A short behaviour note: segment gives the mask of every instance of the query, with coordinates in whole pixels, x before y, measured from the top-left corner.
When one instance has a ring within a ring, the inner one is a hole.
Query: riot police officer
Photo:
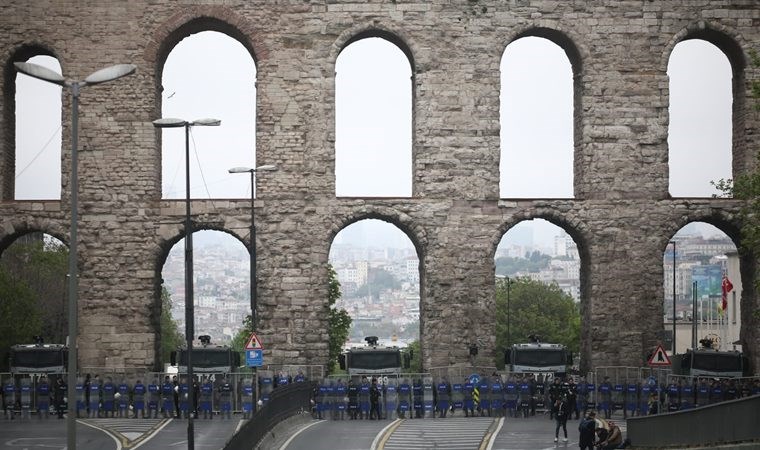
[[[47,379],[44,375],[39,378],[36,393],[37,391],[37,408],[39,416],[37,417],[40,419],[45,418],[49,418],[50,393],[50,387],[47,381]]]
[[[224,380],[222,384],[219,389],[220,393],[221,413],[221,417],[224,418],[225,414],[228,419],[231,419],[232,401],[232,393],[233,389],[231,383],[230,385],[229,376],[225,376]]]
[[[163,418],[173,417],[174,415],[173,399],[174,395],[174,386],[170,379],[168,375],[164,377],[164,381],[161,386],[161,399],[162,403],[161,407],[162,411]]]
[[[128,416],[129,402],[129,393],[130,389],[125,379],[122,378],[120,383],[117,388],[117,391],[119,395],[118,400],[118,417],[120,418]]]
[[[347,390],[348,396],[348,412],[350,420],[356,420],[358,417],[358,387],[353,379],[350,378]]]
[[[105,382],[102,388],[102,397],[103,395],[102,403],[103,407],[102,407],[105,417],[113,417],[114,411],[114,402],[116,390],[116,387],[113,383],[111,377],[107,377]]]
[[[161,389],[157,378],[155,376],[152,381],[148,386],[148,418],[157,418],[158,414],[160,399]]]
[[[436,408],[438,412],[439,417],[445,418],[448,410],[450,406],[449,400],[451,389],[446,377],[442,377],[437,386],[437,399]]]
[[[600,384],[598,388],[600,399],[600,403],[599,405],[600,409],[604,411],[604,418],[608,420],[611,416],[612,410],[612,386],[609,380],[609,377],[604,377],[603,383]]]
[[[4,382],[3,387],[3,409],[4,407],[5,418],[9,420],[14,419],[14,408],[15,410],[17,391],[16,386],[12,377],[8,377]]]
[[[88,397],[89,405],[89,417],[101,417],[100,404],[101,400],[100,399],[102,393],[101,388],[101,382],[97,374],[88,382],[89,390],[88,388],[89,393]]]
[[[133,390],[133,396],[134,418],[138,418],[139,415],[143,418],[147,417],[146,416],[145,411],[145,399],[146,389],[144,385],[139,378],[135,384]]]

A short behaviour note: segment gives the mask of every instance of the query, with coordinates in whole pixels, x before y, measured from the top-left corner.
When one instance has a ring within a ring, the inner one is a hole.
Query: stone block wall
[[[482,340],[479,365],[491,365],[494,358],[494,251],[504,232],[521,220],[542,217],[562,227],[574,237],[582,256],[582,362],[586,369],[601,365],[639,365],[656,343],[656,333],[662,329],[662,254],[674,232],[691,221],[705,221],[720,227],[740,246],[738,202],[727,199],[673,199],[668,196],[668,57],[676,43],[689,38],[708,39],[726,52],[734,69],[734,172],[752,169],[759,145],[758,114],[751,106],[749,84],[760,72],[748,64],[749,50],[760,48],[760,4],[745,0],[609,0],[589,2],[556,0],[306,1],[231,0],[181,1],[7,0],[0,18],[0,60],[3,64],[0,135],[0,248],[27,231],[38,230],[66,239],[68,232],[70,101],[64,98],[63,199],[52,204],[13,201],[14,127],[14,62],[42,52],[58,57],[65,75],[80,76],[120,61],[137,64],[138,73],[114,83],[84,88],[80,108],[80,354],[82,365],[154,365],[156,355],[160,273],[170,247],[182,237],[184,211],[180,202],[161,199],[159,135],[150,122],[160,116],[160,80],[163,63],[171,48],[185,36],[205,29],[225,32],[247,47],[257,64],[257,162],[278,165],[279,171],[258,181],[256,210],[261,335],[267,347],[266,362],[323,364],[327,356],[327,262],[332,238],[346,225],[365,218],[385,219],[403,229],[415,244],[421,264],[421,325],[423,362],[426,367],[466,363],[468,342]],[[360,36],[385,36],[401,46],[412,62],[414,88],[413,197],[394,199],[334,197],[334,78],[336,58],[345,45]],[[499,200],[499,66],[504,49],[515,38],[534,35],[549,38],[566,50],[574,71],[575,95],[574,199]],[[196,226],[227,231],[248,244],[249,200],[193,201]],[[744,311],[758,311],[753,256],[743,259]],[[758,319],[743,313],[742,341],[758,368]]]

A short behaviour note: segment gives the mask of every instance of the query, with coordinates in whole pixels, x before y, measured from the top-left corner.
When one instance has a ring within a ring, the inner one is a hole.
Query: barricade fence
[[[194,372],[195,383],[190,383],[185,373],[170,373],[121,368],[85,367],[77,378],[76,393],[76,409],[78,417],[178,417],[187,418],[194,410],[197,417],[211,419],[215,414],[228,418],[233,413],[242,413],[244,418],[249,418],[259,407],[268,402],[273,390],[280,386],[307,381],[307,374],[323,374],[313,366],[278,366],[276,373],[268,367],[254,371],[250,370],[228,373],[206,373],[201,370]],[[41,417],[48,417],[60,405],[63,411],[67,409],[66,373],[46,374],[20,374],[0,373],[3,413],[7,419],[17,415],[25,418],[36,412]],[[194,388],[195,404],[189,405],[189,391]],[[59,378],[64,389],[58,387]]]
[[[543,375],[500,372],[491,367],[433,367],[428,373],[410,373],[377,377],[373,390],[373,374],[324,376],[323,366],[271,365],[259,369],[228,373],[195,373],[195,383],[189,383],[185,374],[156,372],[124,368],[85,367],[77,379],[76,411],[79,417],[186,417],[194,410],[200,419],[241,413],[246,419],[271,398],[272,392],[280,386],[314,380],[318,386],[312,394],[312,412],[315,417],[331,420],[352,419],[375,419],[443,417],[449,415],[526,417],[538,413],[552,413],[553,404],[564,394],[571,403],[571,410],[576,416],[595,409],[603,419],[619,413],[625,418],[687,409],[760,394],[760,377],[732,378],[702,378],[673,375],[669,370],[631,367],[599,367],[585,376],[556,381]],[[47,418],[62,404],[65,411],[66,391],[58,393],[58,380],[66,384],[66,374],[20,374],[0,373],[4,417],[20,416],[27,417],[34,413]],[[194,386],[196,402],[192,407],[188,402],[190,386]]]

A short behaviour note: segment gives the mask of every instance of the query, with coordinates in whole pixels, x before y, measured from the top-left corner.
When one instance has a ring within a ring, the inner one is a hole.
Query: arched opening
[[[8,372],[8,350],[14,344],[34,344],[34,336],[40,336],[47,344],[65,344],[68,333],[68,283],[67,275],[68,247],[56,238],[41,232],[32,232],[16,237],[0,256],[0,344],[0,372]]]
[[[191,198],[251,198],[251,182],[245,177],[228,173],[229,168],[242,166],[255,167],[256,161],[256,65],[248,49],[236,39],[218,31],[201,31],[184,38],[169,53],[162,70],[162,117],[173,117],[191,122],[203,118],[221,119],[221,127],[191,126],[189,141],[191,174]],[[162,199],[185,198],[185,135],[181,130],[163,129],[162,134]]]
[[[250,314],[250,255],[244,244],[237,238],[226,232],[210,230],[193,232],[193,285],[195,337],[210,336],[212,345],[230,346],[243,327],[243,323]],[[168,353],[185,344],[185,315],[186,301],[185,278],[185,240],[183,236],[177,240],[168,252],[161,270],[161,322],[159,326],[161,361],[168,362]],[[202,342],[196,341],[193,346],[200,346]]]
[[[501,126],[500,198],[573,198],[574,124],[574,87],[573,68],[565,50],[550,39],[528,35],[513,41],[505,49],[501,62],[500,122]]]
[[[578,361],[570,362],[568,351],[575,355],[579,354],[581,335],[581,257],[575,241],[565,230],[543,219],[534,219],[519,222],[508,230],[501,239],[495,254],[496,280],[496,364],[499,368],[511,363],[511,371],[529,370],[524,366],[539,368],[536,372],[551,370],[557,372],[566,371],[573,365],[578,365]],[[558,344],[563,347],[544,360],[537,358],[529,364],[513,351],[513,345],[529,343],[535,340],[545,343]],[[540,364],[550,365],[541,369]]]
[[[712,183],[733,178],[732,173],[733,154],[732,149],[733,118],[732,67],[727,55],[713,43],[700,39],[690,39],[678,43],[671,53],[667,69],[670,93],[668,142],[669,154],[669,191],[672,197],[709,197],[715,194],[721,194]]]
[[[61,199],[61,161],[62,127],[61,115],[62,107],[62,88],[57,85],[32,78],[26,75],[17,73],[15,81],[16,85],[15,107],[15,177],[14,200]],[[62,70],[59,62],[55,57],[44,55],[36,55],[25,61],[42,66],[61,74]]]
[[[378,336],[380,346],[397,346],[401,348],[412,347],[415,361],[419,364],[421,327],[420,314],[420,261],[414,244],[402,230],[388,222],[376,219],[363,219],[346,226],[335,236],[330,251],[329,260],[340,286],[340,293],[333,306],[337,311],[344,310],[351,319],[350,329],[346,333],[345,347],[365,347],[364,337]]]
[[[700,341],[707,338],[720,350],[741,350],[741,345],[733,344],[740,340],[742,282],[740,268],[740,260],[735,243],[728,235],[718,228],[705,222],[691,222],[676,232],[663,253],[664,330],[665,337],[671,339],[675,329],[675,352],[682,355],[686,350],[701,347]],[[668,349],[672,351],[672,344]]]
[[[342,50],[336,61],[335,100],[336,127],[335,132],[335,173],[336,197],[412,197],[412,69],[410,60],[402,49],[390,41],[380,37],[367,37],[352,42]]]

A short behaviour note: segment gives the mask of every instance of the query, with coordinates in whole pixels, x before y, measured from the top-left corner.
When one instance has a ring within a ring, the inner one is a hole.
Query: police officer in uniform
[[[437,401],[436,408],[438,412],[438,417],[444,418],[447,416],[447,412],[450,406],[449,402],[450,392],[451,389],[446,377],[442,377],[437,386]]]
[[[611,417],[612,409],[612,386],[609,380],[609,377],[604,377],[604,381],[599,386],[600,404],[599,406],[601,410],[603,410],[605,419],[609,419]]]
[[[97,417],[101,417],[100,404],[101,400],[102,388],[101,382],[97,373],[89,383],[89,397],[88,395],[89,403],[89,417],[93,418]]]
[[[138,418],[139,415],[143,418],[147,417],[146,416],[145,409],[145,400],[146,388],[139,378],[135,384],[133,390],[133,396],[134,418]]]
[[[14,419],[14,408],[15,410],[17,391],[16,386],[12,377],[8,377],[4,382],[3,387],[3,406],[6,419],[10,420]]]
[[[350,420],[356,420],[358,417],[358,387],[354,379],[349,379],[349,382],[347,390],[348,396],[348,412]]]
[[[75,386],[76,398],[76,416],[77,418],[81,417],[82,412],[85,412],[87,408],[86,393],[86,385],[81,377],[77,377],[77,382]]]
[[[114,413],[114,402],[116,390],[116,387],[113,383],[111,378],[107,376],[106,381],[103,385],[102,390],[103,402],[102,400],[104,415],[106,417],[113,417]]]
[[[129,402],[129,386],[126,381],[123,377],[117,389],[119,394],[118,403],[118,417],[120,418],[128,416]]]
[[[338,379],[336,384],[334,388],[334,408],[336,412],[336,419],[344,420],[345,417],[346,405],[347,388],[343,380],[344,379]]]
[[[242,402],[243,418],[246,419],[250,418],[254,410],[254,392],[252,380],[247,378],[243,381],[241,394],[242,398]],[[207,408],[210,412],[210,396],[211,392],[210,385],[207,380],[207,377],[204,377],[204,382],[201,393],[201,408],[204,412],[204,418],[206,418]],[[209,396],[206,404],[204,401],[206,395]],[[208,383],[209,389],[205,390]]]
[[[471,379],[468,377],[465,382],[463,388],[463,393],[464,397],[463,402],[463,409],[466,417],[474,416],[474,403],[473,392],[475,387]]]
[[[50,387],[47,381],[47,379],[44,375],[39,378],[37,389],[37,402],[38,418],[41,419],[44,417],[45,419],[49,418],[50,394]]]
[[[158,414],[160,398],[161,389],[157,378],[155,376],[153,380],[149,385],[147,389],[148,393],[148,418],[157,418]]]
[[[223,419],[226,414],[227,419],[231,419],[231,415],[232,405],[231,400],[233,388],[232,387],[229,380],[229,376],[225,376],[224,381],[218,390],[220,390],[221,416]]]
[[[164,381],[161,386],[162,404],[162,413],[164,418],[173,417],[174,415],[173,396],[174,398],[174,386],[168,375],[164,377]]]
[[[411,392],[411,388],[409,384],[407,379],[403,379],[399,385],[398,390],[398,412],[399,418],[405,418],[406,414],[410,409],[410,403],[409,401]]]

